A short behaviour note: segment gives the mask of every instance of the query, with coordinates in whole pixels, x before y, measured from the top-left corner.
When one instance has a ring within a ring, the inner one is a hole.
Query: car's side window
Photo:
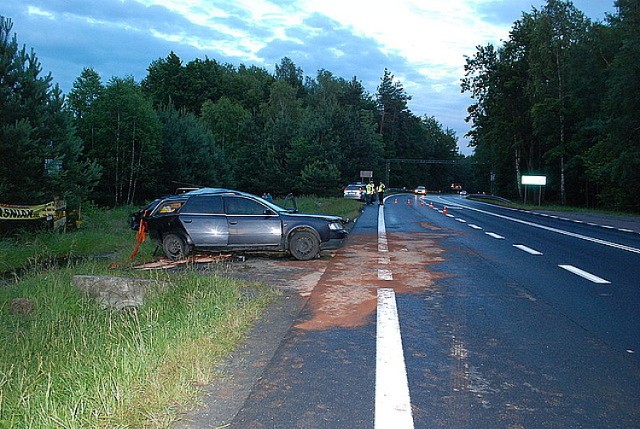
[[[225,206],[225,210],[227,215],[264,215],[267,207],[257,202],[247,198],[241,197],[225,197],[224,200]]]
[[[163,203],[157,212],[160,214],[168,214],[173,213],[181,208],[181,206],[185,203],[182,201],[174,201],[172,202],[167,202]]]
[[[210,196],[205,195],[201,196],[192,196],[185,204],[180,213],[187,214],[224,214],[222,200],[221,196]]]

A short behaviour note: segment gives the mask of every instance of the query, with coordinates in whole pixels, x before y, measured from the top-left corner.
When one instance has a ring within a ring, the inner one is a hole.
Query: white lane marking
[[[404,429],[414,429],[414,424],[412,414],[408,383],[395,296],[393,289],[389,288],[380,288],[377,293],[377,321],[376,354],[375,429],[387,429],[391,428]]]
[[[615,227],[608,225],[599,225],[603,228],[608,229],[615,229]]]
[[[528,247],[524,245],[514,244],[513,246],[532,255],[543,255],[543,253]]]
[[[504,237],[492,232],[485,232],[485,234],[492,237],[496,239],[503,239],[506,237]]]
[[[463,223],[466,223],[467,221],[463,219],[459,218],[456,218],[456,221]]]
[[[391,271],[387,269],[383,269],[379,268],[378,271],[378,279],[380,280],[384,280],[388,281],[393,280],[393,275]]]
[[[633,230],[624,228],[625,229],[619,229],[619,231],[624,232],[632,233],[636,231]]]
[[[388,243],[386,235],[386,230],[384,216],[384,206],[379,206],[378,223],[378,252],[388,252]]]
[[[478,230],[482,230],[482,227],[479,226],[474,224],[469,224],[468,226],[474,229]]]
[[[386,235],[386,229],[384,217],[384,206],[379,206],[378,223],[378,251],[380,255],[378,259],[378,263],[382,265],[388,265],[390,262],[390,258],[388,255],[388,241]],[[387,269],[379,268],[378,271],[378,280],[393,280],[393,276],[391,271]]]
[[[640,254],[640,249],[612,242],[567,231],[535,223],[502,215],[468,206],[461,206],[464,208],[481,213],[518,223],[556,233],[602,245],[633,253]]]
[[[558,265],[559,267],[564,269],[570,272],[586,279],[594,283],[601,284],[610,284],[611,282],[601,278],[597,276],[582,270],[571,265]]]
[[[456,217],[454,215],[450,214],[446,214],[446,216],[451,218]]]

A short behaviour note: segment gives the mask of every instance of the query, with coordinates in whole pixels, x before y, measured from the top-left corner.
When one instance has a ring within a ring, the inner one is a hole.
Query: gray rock
[[[169,283],[157,280],[107,276],[75,275],[72,281],[75,287],[86,296],[95,300],[104,309],[111,308],[119,310],[130,308],[137,308],[143,305],[145,297],[154,296],[159,293],[163,293],[167,291],[169,287]]]

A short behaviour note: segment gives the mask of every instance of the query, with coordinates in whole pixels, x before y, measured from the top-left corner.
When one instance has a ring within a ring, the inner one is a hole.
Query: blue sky
[[[541,0],[398,0],[390,2],[375,0],[2,0],[0,14],[12,19],[19,44],[34,49],[45,73],[51,72],[54,80],[66,94],[84,67],[93,67],[106,83],[113,76],[133,76],[138,82],[144,78],[151,61],[166,57],[172,50],[186,63],[194,59],[208,57],[224,63],[254,65],[273,71],[283,57],[288,57],[309,76],[314,77],[320,68],[346,79],[358,78],[369,92],[374,94],[386,67],[390,70],[413,98],[409,105],[414,114],[434,116],[446,127],[457,131],[461,153],[471,153],[463,136],[470,127],[464,120],[470,99],[460,92],[460,80],[463,76],[464,56],[475,54],[475,46],[506,39],[513,23],[533,7],[540,8],[545,2]],[[606,13],[614,13],[614,0],[574,0],[574,5],[593,20],[603,20]]]

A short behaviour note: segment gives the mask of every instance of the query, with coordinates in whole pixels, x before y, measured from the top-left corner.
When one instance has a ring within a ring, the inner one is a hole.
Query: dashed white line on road
[[[502,239],[506,238],[504,237],[492,232],[486,232],[484,233],[493,238],[498,239]]]
[[[391,271],[387,269],[378,269],[378,279],[381,280],[386,280],[388,281],[393,280],[393,275]]]
[[[376,370],[375,406],[375,429],[414,429],[406,368],[404,356],[395,296],[393,289],[389,288],[379,288],[377,294]]]
[[[459,218],[456,218],[456,221],[463,223],[466,223],[467,221],[463,219]]]
[[[482,227],[479,226],[474,224],[469,224],[468,226],[474,229],[478,230],[482,230]]]
[[[548,231],[583,240],[630,252],[640,254],[640,248],[636,248],[617,243],[611,242],[593,237],[591,237],[580,234],[531,222],[502,215],[468,206],[463,206],[463,208],[514,222]]]
[[[532,255],[543,255],[543,253],[531,248],[527,247],[528,246],[518,244],[514,244],[513,246]]]
[[[594,283],[601,284],[610,284],[611,282],[601,278],[595,275],[582,270],[571,265],[558,265],[559,267],[564,269],[570,272],[586,279]]]
[[[378,252],[388,252],[388,243],[386,235],[386,230],[384,218],[384,206],[379,206],[378,223]]]

